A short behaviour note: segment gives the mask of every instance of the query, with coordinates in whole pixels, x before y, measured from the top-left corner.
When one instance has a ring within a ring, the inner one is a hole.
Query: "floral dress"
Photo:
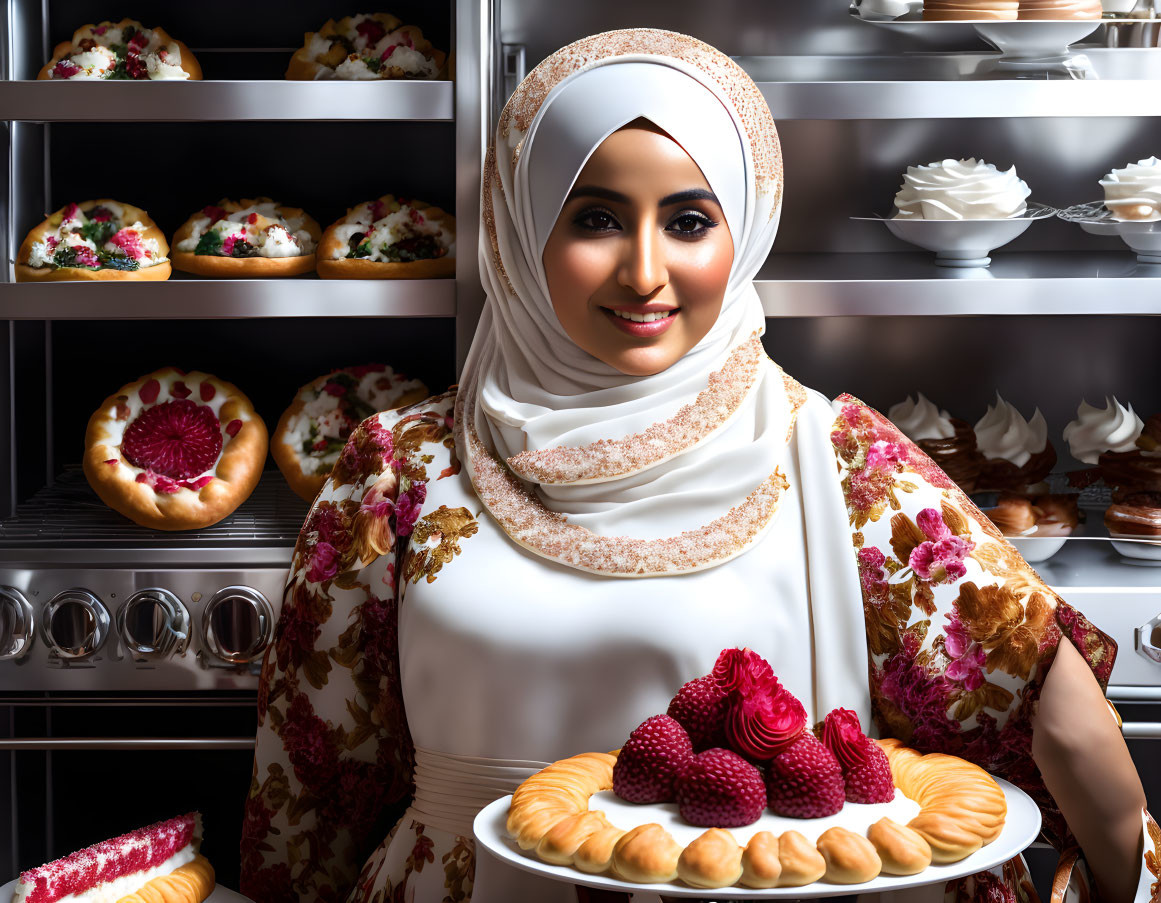
[[[468,901],[476,878],[476,845],[461,820],[433,826],[408,811],[416,777],[439,757],[412,744],[401,681],[400,618],[409,605],[405,587],[433,583],[470,558],[471,543],[483,541],[480,506],[441,490],[463,479],[453,436],[453,392],[370,418],[353,434],[300,534],[274,640],[263,667],[254,776],[246,805],[242,850],[243,892],[257,901]],[[1031,759],[1031,722],[1041,687],[1062,635],[1072,641],[1104,687],[1117,651],[1113,642],[1049,589],[948,477],[881,415],[847,395],[828,407],[829,443],[849,522],[851,585],[861,586],[871,715],[880,736],[895,736],[919,750],[949,752],[975,762],[1026,790],[1042,808],[1045,838],[1064,853],[1058,875],[1060,893],[1087,893],[1073,842]],[[1036,897],[1021,859],[989,872],[951,883],[943,890],[946,903],[974,900],[1014,903]],[[1138,903],[1161,901],[1161,829],[1143,812],[1145,836]],[[464,504],[429,504],[429,494]]]

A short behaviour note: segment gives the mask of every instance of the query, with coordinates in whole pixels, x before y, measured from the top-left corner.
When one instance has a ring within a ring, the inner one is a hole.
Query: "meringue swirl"
[[[1135,164],[1131,163],[1123,169],[1114,169],[1098,182],[1105,191],[1105,205],[1112,213],[1114,219],[1121,221],[1137,221],[1148,222],[1161,220],[1161,159],[1150,157]]]
[[[939,409],[921,393],[917,393],[917,400],[913,401],[910,395],[904,401],[894,405],[887,412],[888,418],[909,438],[913,441],[933,439],[948,439],[954,437],[955,429],[949,413]]]
[[[1027,420],[1011,405],[1003,400],[997,391],[995,405],[989,405],[985,414],[974,426],[978,448],[987,459],[1005,459],[1020,468],[1033,456],[1047,447],[1047,425],[1041,413],[1037,407],[1031,419]]]
[[[956,220],[969,219],[1002,219],[1020,216],[1028,210],[1026,200],[1031,193],[1026,183],[1017,176],[1014,166],[1003,172],[981,160],[970,158],[966,160],[947,159],[926,165],[909,166],[895,201],[897,219]]]
[[[1093,406],[1083,400],[1077,410],[1077,419],[1071,422],[1064,428],[1063,435],[1068,444],[1073,457],[1085,463],[1096,464],[1101,454],[1108,452],[1128,452],[1136,449],[1136,442],[1144,427],[1143,421],[1133,410],[1131,405],[1125,408],[1113,397],[1106,397],[1104,409]]]

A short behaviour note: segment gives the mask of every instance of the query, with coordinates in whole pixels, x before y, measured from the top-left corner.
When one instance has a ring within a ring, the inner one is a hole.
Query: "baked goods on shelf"
[[[591,874],[608,873],[631,883],[680,882],[705,889],[739,884],[753,888],[794,887],[815,883],[858,884],[882,874],[915,875],[933,863],[957,862],[999,837],[1008,811],[1003,791],[983,769],[950,755],[922,755],[894,740],[874,741],[864,735],[854,712],[838,708],[826,716],[818,736],[806,726],[806,710],[775,678],[769,664],[749,650],[724,649],[712,673],[682,686],[665,715],[652,716],[635,729],[621,750],[611,753],[583,753],[551,764],[522,783],[512,796],[506,827],[521,848],[554,865],[566,865]]]
[[[1103,14],[1103,7],[1100,0],[1020,0],[1018,18],[1022,20],[1075,20],[1100,19]]]
[[[1099,182],[1104,191],[1106,208],[1111,211],[1113,219],[1120,221],[1149,222],[1161,220],[1161,160],[1155,157],[1128,164],[1124,169],[1114,169]]]
[[[978,482],[979,490],[1006,490],[1016,492],[1030,492],[1046,478],[1057,460],[1056,452],[1047,435],[1047,425],[1038,407],[1030,420],[1026,420],[1014,407],[1002,399],[997,391],[995,405],[989,405],[985,414],[974,426],[978,446],[985,459]]]
[[[141,377],[108,398],[91,416],[86,433],[83,466],[88,481],[103,502],[140,525],[167,531],[197,529],[216,523],[230,514],[251,494],[261,475],[267,451],[267,429],[248,399],[234,386],[206,373],[167,367]]]
[[[1161,492],[1139,491],[1141,492],[1114,493],[1112,502],[1106,510],[1104,521],[1109,532],[1115,536],[1141,537],[1151,539],[1161,537]]]
[[[321,278],[371,279],[455,277],[455,219],[443,210],[420,201],[399,199],[390,194],[377,199],[359,204],[325,230],[319,246],[317,269]]]
[[[985,459],[977,448],[975,432],[967,422],[950,416],[947,411],[939,409],[920,392],[915,401],[909,395],[906,400],[890,407],[887,416],[905,435],[913,441],[967,493],[974,492]]]
[[[109,199],[97,199],[67,205],[56,211],[28,233],[16,255],[15,278],[17,282],[53,281],[164,280],[170,276],[169,247],[164,235],[145,211],[138,207]]]
[[[1077,410],[1077,417],[1065,426],[1063,436],[1073,457],[1086,464],[1097,464],[1101,455],[1111,452],[1119,453],[1137,450],[1137,441],[1142,433],[1144,424],[1131,406],[1122,406],[1115,397],[1106,397],[1104,408],[1099,408],[1082,401]]]
[[[896,219],[960,220],[967,219],[1003,219],[1021,216],[1026,212],[1030,188],[1016,174],[1015,166],[1003,172],[992,164],[973,158],[963,160],[947,159],[924,165],[909,166],[903,177],[903,182],[895,198]]]
[[[112,79],[117,80],[201,80],[201,68],[195,56],[184,43],[173,38],[161,27],[147,28],[136,20],[123,19],[119,22],[103,21],[95,25],[85,25],[75,31],[72,39],[57,45],[51,58],[39,72],[37,79],[70,80]]]
[[[337,370],[314,380],[299,389],[292,404],[281,416],[272,439],[271,450],[276,463],[293,490],[306,501],[312,501],[319,492],[343,449],[350,434],[361,421],[379,412],[408,405],[426,398],[430,392],[422,382],[396,373],[387,365],[371,364]]]
[[[252,277],[259,278],[300,275],[315,270],[316,249],[322,233],[318,223],[301,209],[283,206],[267,197],[236,201],[224,199],[192,215],[176,232],[173,239],[173,264],[176,269],[194,274],[224,278]]]
[[[295,52],[287,69],[286,78],[292,80],[339,79],[354,80],[397,79],[435,79],[444,74],[446,55],[432,46],[418,27],[404,24],[393,15],[382,13],[352,15],[338,20],[329,20],[316,32],[306,33],[303,47]]]
[[[925,0],[923,11],[923,19],[930,20],[1016,20],[1019,7],[1019,0]]]
[[[201,813],[194,812],[163,821],[96,844],[59,859],[21,873],[13,892],[12,903],[54,903],[58,901],[107,900],[122,903],[202,903],[215,888],[215,874],[212,866],[199,852],[202,836]]]
[[[1007,537],[1058,537],[1071,535],[1079,523],[1078,495],[1072,494],[1048,494],[1028,495],[1017,493],[1001,492],[995,507],[984,510],[988,517]]]

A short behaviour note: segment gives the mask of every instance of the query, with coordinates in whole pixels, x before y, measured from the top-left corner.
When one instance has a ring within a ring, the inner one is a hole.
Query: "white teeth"
[[[614,310],[612,311],[616,316],[636,322],[651,322],[666,318],[676,311],[655,312],[643,314],[626,311]]]

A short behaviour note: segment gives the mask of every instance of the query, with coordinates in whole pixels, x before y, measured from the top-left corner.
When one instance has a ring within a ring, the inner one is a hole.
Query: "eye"
[[[681,212],[672,219],[667,227],[668,231],[687,237],[700,237],[719,224],[714,220],[699,211],[693,210],[687,210]]]
[[[619,229],[620,225],[612,213],[602,208],[587,208],[574,217],[573,223],[584,230],[592,232],[607,232]]]

